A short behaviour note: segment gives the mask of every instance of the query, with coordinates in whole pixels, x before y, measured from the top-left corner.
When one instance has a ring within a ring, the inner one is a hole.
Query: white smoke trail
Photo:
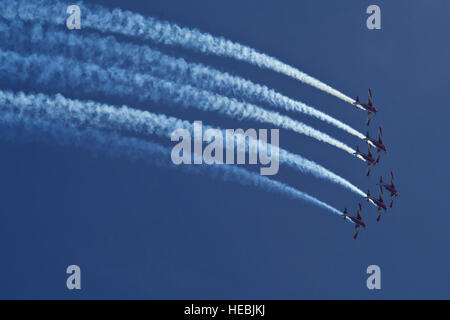
[[[231,181],[272,192],[277,192],[294,199],[305,201],[342,216],[341,212],[333,207],[303,192],[282,183],[235,166],[219,165],[201,166],[174,166],[170,160],[170,149],[156,143],[129,137],[124,137],[114,132],[105,132],[100,130],[89,128],[82,129],[55,121],[50,121],[36,117],[31,117],[15,112],[5,112],[0,118],[0,132],[4,130],[6,134],[0,135],[0,139],[10,139],[16,142],[18,137],[27,141],[50,142],[65,146],[76,147],[96,151],[100,151],[114,157],[123,156],[137,160],[147,161],[156,165],[178,169],[197,174],[205,174],[212,178],[217,178],[227,181]],[[19,129],[20,133],[15,136],[13,131]]]
[[[26,27],[22,21],[18,20],[8,25],[0,21],[0,43],[9,50],[31,50],[36,47],[42,53],[52,55],[56,52],[67,57],[78,57],[86,61],[108,67],[114,66],[120,68],[125,68],[137,73],[149,72],[154,76],[182,83],[188,83],[200,88],[228,96],[241,96],[248,100],[267,104],[289,111],[298,112],[319,119],[361,139],[366,138],[363,134],[344,123],[312,107],[283,95],[278,92],[263,85],[256,84],[246,79],[226,73],[199,63],[188,63],[182,58],[175,58],[148,47],[117,41],[113,36],[101,37],[95,34],[81,36],[77,33],[68,33],[52,27],[44,28],[39,24],[32,27]]]
[[[232,118],[243,120],[251,120],[272,125],[299,133],[336,147],[347,152],[353,156],[355,150],[338,140],[305,124],[273,111],[269,111],[249,103],[244,103],[205,90],[201,90],[189,85],[183,85],[168,81],[148,75],[129,72],[127,70],[113,67],[104,69],[97,65],[89,63],[82,63],[59,56],[49,56],[34,54],[23,56],[17,53],[8,51],[0,51],[0,69],[3,73],[8,75],[8,79],[14,81],[22,81],[31,80],[37,83],[48,85],[66,91],[74,88],[90,93],[106,93],[110,95],[133,97],[146,102],[155,102],[164,101],[182,106],[187,108],[194,107],[204,111],[215,111]]]
[[[275,58],[259,52],[253,48],[219,37],[215,37],[210,34],[201,32],[199,30],[186,28],[164,21],[160,21],[152,17],[147,17],[128,11],[117,9],[110,10],[97,5],[81,4],[81,10],[83,15],[82,26],[94,29],[107,33],[115,33],[139,38],[170,46],[178,46],[203,53],[227,57],[242,61],[286,75],[337,97],[353,105],[354,100],[344,94],[307,74]],[[31,3],[27,0],[11,0],[0,7],[0,13],[5,19],[12,20],[19,18],[25,21],[52,23],[60,26],[65,25],[68,15],[64,15],[69,4],[54,1],[50,6],[47,1],[38,0]]]
[[[93,127],[104,130],[115,130],[147,136],[152,135],[170,138],[171,133],[178,128],[183,128],[193,133],[193,127],[192,123],[175,118],[130,108],[124,106],[120,108],[91,101],[82,102],[82,101],[68,99],[59,94],[54,97],[42,94],[33,95],[0,90],[0,110],[1,114],[13,113],[32,118],[39,118],[62,123],[67,126]],[[279,161],[303,173],[309,173],[318,178],[328,180],[364,197],[365,193],[348,181],[325,168],[311,161],[282,149],[278,149]],[[254,148],[255,144],[262,143],[253,139],[248,139],[249,148]],[[237,143],[245,143],[245,138],[237,139]],[[271,145],[273,153],[276,146]],[[224,132],[222,128],[213,128]],[[267,146],[261,146],[267,150]]]

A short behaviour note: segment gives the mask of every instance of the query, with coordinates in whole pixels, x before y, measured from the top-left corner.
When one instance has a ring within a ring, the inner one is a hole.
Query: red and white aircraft
[[[348,218],[349,219],[353,222],[355,223],[355,231],[353,237],[355,239],[357,238],[359,231],[360,227],[366,228],[366,225],[362,220],[361,212],[362,210],[360,202],[358,205],[359,205],[357,213],[357,216],[355,217],[348,214],[347,208],[344,209],[343,215],[344,219]]]
[[[353,154],[358,158],[368,163],[367,171],[366,176],[369,176],[370,174],[371,167],[372,165],[376,165],[379,161],[380,159],[381,151],[378,151],[377,157],[375,160],[373,157],[370,147],[368,147],[368,153],[366,154],[362,152],[359,149],[359,145],[358,147],[357,145],[356,150]]]
[[[378,111],[377,110],[373,105],[372,93],[370,87],[368,90],[368,102],[367,104],[359,102],[359,96],[357,96],[355,101],[354,104],[357,108],[359,108],[368,112],[367,123],[366,121],[367,126],[369,126],[372,115],[373,112],[374,114]]]
[[[381,188],[383,187],[391,193],[391,197],[390,206],[392,209],[393,202],[395,197],[399,196],[399,192],[396,188],[394,184],[394,175],[392,171],[390,172],[391,176],[391,184],[384,183],[381,176],[380,177],[380,181],[378,184],[380,187]]]
[[[385,152],[387,152],[387,148],[386,147],[383,143],[382,138],[382,130],[380,126],[379,129],[379,135],[378,140],[369,137],[369,133],[367,130],[366,136],[367,137],[363,140],[366,141],[368,145],[378,149],[378,151],[382,150]]]
[[[374,198],[376,197],[371,197],[370,192],[370,190],[369,189],[366,197],[367,201],[371,203],[378,208],[378,211],[377,222],[380,220],[381,216],[382,209],[386,211],[387,209],[387,208],[383,200],[383,195],[381,185],[380,188],[380,194],[378,199]]]

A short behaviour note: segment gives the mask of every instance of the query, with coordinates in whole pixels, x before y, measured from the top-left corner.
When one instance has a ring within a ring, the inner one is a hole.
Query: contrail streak
[[[181,128],[194,132],[192,123],[175,118],[130,108],[125,105],[119,108],[112,106],[89,101],[84,102],[77,100],[68,99],[59,94],[52,96],[41,94],[34,95],[0,90],[0,111],[2,115],[11,113],[34,118],[39,118],[62,123],[67,126],[95,127],[96,129],[119,131],[147,136],[152,135],[170,138],[171,133],[176,129]],[[280,162],[285,164],[303,173],[309,173],[318,178],[328,180],[364,197],[365,193],[348,181],[325,168],[311,161],[282,149],[278,149]],[[248,142],[250,147],[261,142],[252,139]],[[245,143],[245,139],[237,139],[238,143]],[[276,146],[270,145],[272,152]],[[220,128],[213,128],[222,131],[224,130]]]
[[[83,18],[81,26],[95,29],[101,32],[122,34],[170,46],[177,46],[203,53],[226,57],[242,61],[286,75],[337,97],[353,105],[354,100],[344,94],[307,74],[271,56],[261,53],[250,47],[194,29],[183,27],[164,21],[160,21],[152,17],[145,17],[139,14],[117,8],[112,10],[99,6],[84,3],[80,5]],[[35,21],[55,24],[61,26],[65,25],[68,16],[66,12],[69,3],[54,2],[50,5],[46,1],[38,0],[31,3],[27,0],[11,0],[0,7],[0,14],[6,19],[11,20],[19,18],[25,21]]]
[[[163,101],[183,106],[187,108],[194,107],[204,111],[214,111],[235,119],[252,120],[299,133],[336,147],[347,152],[353,156],[355,150],[342,142],[324,133],[296,120],[273,111],[269,111],[249,103],[244,103],[205,90],[201,90],[189,85],[183,85],[144,74],[134,73],[115,67],[104,69],[95,64],[79,62],[59,56],[49,56],[34,54],[27,56],[22,56],[14,52],[6,51],[0,51],[0,70],[7,75],[9,80],[22,82],[28,80],[47,85],[51,84],[53,88],[58,88],[65,91],[76,89],[89,93],[107,93],[107,95],[132,97],[145,102],[158,102]]]
[[[34,117],[26,116],[22,114],[13,112],[5,112],[0,119],[0,131],[7,133],[1,135],[1,139],[8,139],[16,142],[18,137],[27,141],[49,142],[65,146],[76,147],[94,151],[101,151],[113,157],[125,157],[149,162],[159,166],[181,169],[191,173],[204,174],[212,178],[218,178],[225,181],[237,182],[243,185],[260,188],[267,191],[280,193],[293,199],[305,201],[342,216],[341,212],[333,207],[303,192],[282,183],[235,166],[219,165],[212,165],[199,167],[193,166],[174,166],[170,160],[170,149],[156,143],[135,138],[122,136],[114,132],[105,132],[100,130],[89,128],[80,129],[66,124]],[[19,133],[15,135],[12,131],[18,129]]]
[[[77,58],[107,67],[113,66],[130,70],[137,73],[143,73],[148,72],[157,77],[166,79],[180,83],[188,83],[200,88],[228,96],[241,96],[248,100],[266,104],[289,111],[302,113],[325,122],[361,139],[366,138],[363,134],[344,123],[312,107],[283,95],[278,92],[263,85],[256,84],[244,78],[226,73],[199,63],[190,63],[181,58],[176,58],[147,47],[118,41],[112,36],[101,37],[95,34],[90,34],[82,36],[74,32],[60,31],[53,27],[44,28],[39,24],[32,27],[26,27],[22,21],[18,20],[8,25],[0,21],[0,35],[3,46],[9,50],[22,51],[31,50],[30,46],[38,49],[41,53],[53,55],[57,52],[63,56]]]

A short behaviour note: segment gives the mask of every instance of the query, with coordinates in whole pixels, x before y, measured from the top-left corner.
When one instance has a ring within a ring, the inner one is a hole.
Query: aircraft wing
[[[372,164],[368,163],[366,174],[366,176],[369,176],[370,174],[371,169],[371,165]]]
[[[381,212],[381,207],[379,207],[378,210],[378,215],[376,220],[377,220],[378,223],[380,221],[382,210]]]
[[[368,113],[366,124],[368,127],[370,124],[370,123],[372,116],[372,114],[369,110]]]
[[[360,226],[361,225],[357,224],[355,226],[355,231],[353,237],[355,240],[357,237],[359,232]]]

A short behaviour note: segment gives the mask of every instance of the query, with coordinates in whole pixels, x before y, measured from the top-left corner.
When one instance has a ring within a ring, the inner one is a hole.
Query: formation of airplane
[[[358,158],[366,162],[367,162],[367,169],[366,176],[369,176],[371,171],[372,166],[378,164],[380,160],[381,152],[387,152],[387,148],[383,141],[382,132],[382,128],[378,126],[378,139],[371,137],[368,130],[366,136],[363,140],[367,143],[368,151],[367,153],[361,152],[358,145],[353,154]],[[392,208],[394,199],[399,196],[399,192],[394,183],[394,175],[391,170],[391,183],[385,183],[381,176],[378,184],[379,188],[379,197],[377,198],[371,195],[369,189],[366,196],[366,200],[377,208],[377,222],[379,222],[383,211],[387,211],[387,206],[383,199],[383,189],[387,190],[390,194],[390,202],[389,207]],[[362,103],[357,96],[353,104],[356,107],[367,112],[367,116],[366,125],[369,126],[373,115],[378,112],[373,103],[372,92],[370,88],[368,90],[368,103]],[[360,227],[366,227],[366,225],[363,221],[361,215],[361,203],[359,203],[356,217],[348,214],[347,208],[345,208],[343,213],[344,219],[348,219],[355,224],[355,231],[353,238],[357,238]],[[376,149],[377,155],[375,159],[372,153],[372,148]]]
[[[354,104],[357,108],[359,108],[368,112],[367,120],[366,122],[367,126],[369,126],[371,118],[372,118],[372,114],[376,114],[377,110],[373,105],[372,93],[370,87],[368,90],[368,103],[363,103],[359,101],[359,96],[357,96],[355,101]]]
[[[361,203],[359,203],[358,206],[357,216],[352,216],[348,214],[347,208],[344,208],[344,210],[343,215],[344,219],[350,219],[355,225],[355,231],[353,237],[355,239],[357,238],[359,231],[360,227],[366,228],[366,225],[362,219],[361,212],[362,210]]]
[[[395,197],[399,196],[399,192],[396,188],[394,184],[394,175],[392,171],[390,172],[391,178],[391,184],[384,183],[382,179],[382,176],[380,176],[380,180],[378,184],[380,187],[381,188],[385,187],[384,188],[389,191],[391,195],[390,208],[392,208],[393,202]]]

